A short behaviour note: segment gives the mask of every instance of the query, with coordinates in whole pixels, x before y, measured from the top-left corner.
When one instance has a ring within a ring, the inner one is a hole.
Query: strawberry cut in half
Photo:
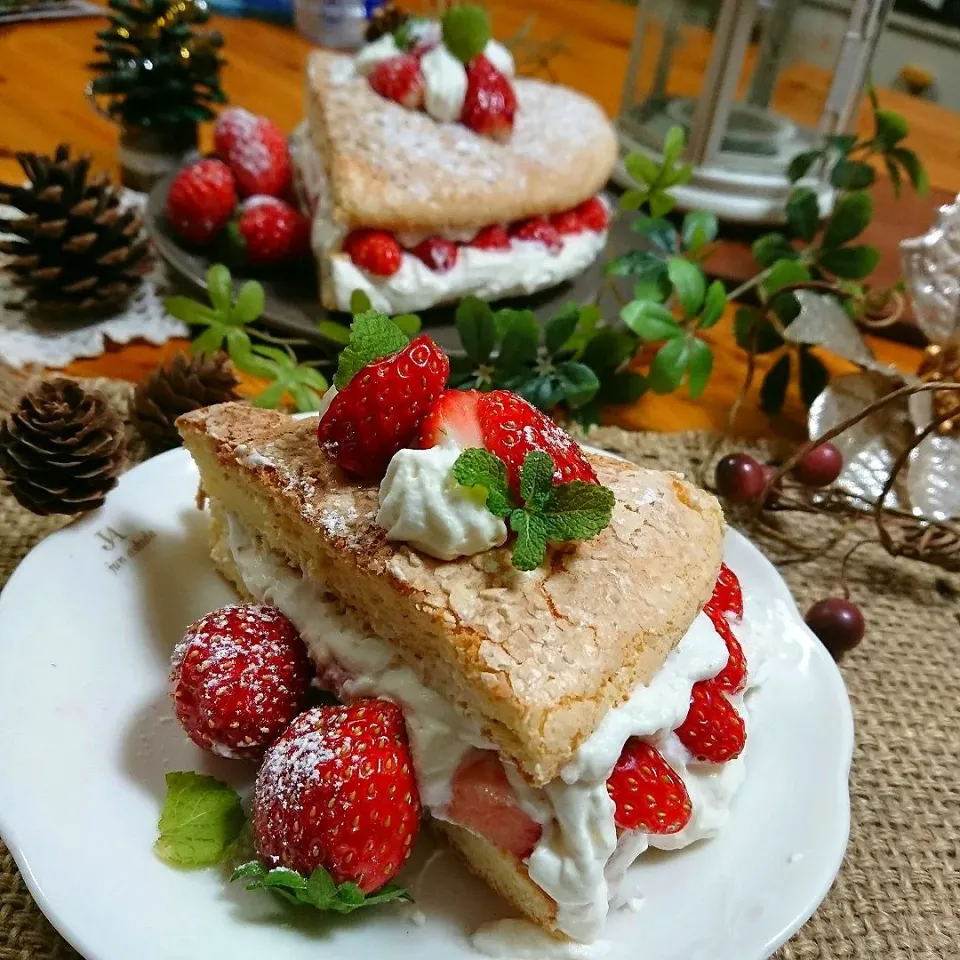
[[[484,394],[476,390],[454,390],[447,390],[434,402],[421,424],[416,445],[421,449],[452,444],[462,449],[482,448],[484,443],[479,421],[479,404]]]
[[[373,480],[382,478],[390,459],[402,448],[411,446],[423,419],[431,406],[444,390],[449,374],[449,359],[430,337],[422,334],[397,353],[364,366],[336,396],[318,425],[318,443],[342,469],[360,479]]]
[[[615,805],[615,822],[620,828],[651,834],[675,834],[686,826],[692,814],[691,801],[682,780],[652,745],[637,738],[631,738],[626,744],[607,782],[607,790]]]
[[[383,61],[377,65],[370,75],[369,80],[370,85],[378,94],[411,110],[419,109],[424,103],[424,78],[418,57],[411,54],[399,54]]]
[[[483,837],[499,848],[523,860],[530,856],[542,833],[542,827],[520,808],[501,761],[495,751],[476,749],[467,754],[455,773],[452,788],[452,798],[444,817]]]
[[[255,784],[251,820],[255,848],[268,867],[282,866],[308,876],[319,867],[326,869],[336,883],[353,882],[366,894],[378,889],[393,877],[408,858],[420,826],[421,807],[402,713],[396,703],[374,698],[346,706],[319,706],[300,715],[267,753]]]
[[[470,129],[481,135],[500,142],[507,142],[512,135],[517,107],[516,95],[508,78],[495,68],[488,58],[481,54],[474,57],[467,66],[467,88],[460,121]]]
[[[511,245],[510,238],[505,228],[500,225],[491,225],[481,229],[468,245],[473,248],[487,250],[509,250]]]
[[[715,628],[724,641],[728,654],[727,662],[721,671],[711,681],[714,686],[728,693],[741,693],[747,684],[747,663],[741,645],[735,636],[729,623],[723,615],[708,614]]]
[[[693,684],[689,711],[682,724],[674,730],[679,739],[698,760],[714,763],[724,763],[740,755],[745,746],[746,734],[744,722],[723,691],[711,680],[703,680]]]
[[[718,577],[713,592],[704,609],[709,615],[712,611],[721,614],[730,614],[738,621],[742,619],[744,610],[742,590],[738,578],[729,566],[722,562]]]
[[[559,253],[563,246],[563,242],[557,227],[546,220],[541,218],[532,218],[513,225],[511,229],[511,234],[516,241],[535,242],[543,245],[550,253],[555,254]]]
[[[430,237],[417,244],[410,252],[437,273],[446,273],[456,266],[459,252],[456,244],[442,237]]]

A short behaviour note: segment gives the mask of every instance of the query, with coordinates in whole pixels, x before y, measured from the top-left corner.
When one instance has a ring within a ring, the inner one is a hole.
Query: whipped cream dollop
[[[357,73],[367,76],[372,73],[379,64],[402,53],[396,42],[392,33],[387,33],[376,40],[361,47],[353,58],[353,66]]]
[[[440,44],[423,56],[420,62],[424,80],[424,103],[427,113],[439,122],[452,122],[458,120],[462,112],[467,90],[467,74],[463,63],[449,52],[445,45]]]
[[[456,445],[443,445],[425,449],[400,449],[391,460],[379,490],[380,507],[376,520],[387,532],[387,539],[406,542],[423,552],[442,560],[477,554],[503,544],[507,537],[506,524],[486,507],[485,495],[459,484],[452,474],[452,467],[461,451]]]
[[[483,54],[497,70],[509,78],[513,78],[516,72],[514,59],[508,48],[503,44],[498,41],[491,39],[487,43],[484,49]]]

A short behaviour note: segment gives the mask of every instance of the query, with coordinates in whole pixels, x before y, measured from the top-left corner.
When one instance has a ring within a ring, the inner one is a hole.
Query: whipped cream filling
[[[685,718],[693,682],[716,675],[726,661],[726,647],[706,616],[701,613],[648,685],[638,685],[624,704],[612,709],[555,780],[540,789],[529,785],[510,762],[504,765],[521,807],[545,828],[527,864],[530,878],[557,902],[558,927],[574,940],[590,942],[601,933],[611,902],[617,905],[619,886],[629,866],[648,848],[676,849],[716,834],[727,820],[733,798],[744,777],[744,756],[719,766],[697,762],[672,731]],[[426,687],[386,641],[361,629],[354,617],[344,612],[319,583],[293,569],[254,537],[236,517],[228,513],[227,547],[246,588],[257,601],[275,604],[295,623],[316,665],[339,667],[345,677],[341,690],[343,697],[384,696],[397,702],[403,709],[422,802],[439,819],[451,800],[453,776],[468,749],[494,749],[477,725],[443,697]],[[690,823],[680,832],[666,837],[625,831],[618,841],[613,808],[605,782],[630,736],[649,738],[683,780],[694,808]],[[749,683],[755,686],[763,648],[756,631],[736,628],[749,664]],[[747,717],[742,695],[732,699],[746,721]]]
[[[461,114],[466,97],[468,81],[466,69],[461,61],[451,54],[444,45],[439,44],[421,58],[420,65],[424,80],[424,106],[428,114],[439,122],[452,122],[458,120]]]

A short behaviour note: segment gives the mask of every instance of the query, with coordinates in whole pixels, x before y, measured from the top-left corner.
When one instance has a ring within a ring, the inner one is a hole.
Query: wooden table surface
[[[96,115],[85,102],[84,92],[96,19],[21,24],[0,28],[0,180],[18,176],[12,150],[51,151],[61,140],[93,155],[95,167],[115,169],[116,129]],[[534,35],[546,38],[563,35],[568,48],[552,62],[558,80],[594,96],[613,116],[618,111],[633,23],[633,7],[609,0],[488,0],[497,36],[509,35],[534,14]],[[303,64],[311,44],[289,29],[260,22],[218,17],[215,24],[226,36],[224,87],[232,102],[269,116],[286,129],[292,129],[303,116]],[[744,374],[744,355],[733,343],[729,316],[710,332],[716,355],[714,374],[704,396],[692,402],[682,392],[667,397],[645,396],[632,407],[609,411],[608,421],[636,429],[721,429]],[[955,194],[960,190],[960,132],[956,115],[936,105],[890,91],[880,91],[881,104],[905,114],[911,125],[910,145],[922,156],[934,187]],[[163,359],[184,347],[181,340],[159,348],[140,343],[112,349],[101,357],[72,363],[67,371],[80,375],[102,375],[140,381]],[[819,114],[830,77],[825,71],[804,65],[793,65],[782,76],[775,104],[796,119],[809,122]],[[795,396],[775,422],[769,421],[750,401],[737,429],[752,435],[803,435],[804,413]],[[671,78],[671,90],[695,92],[706,62],[707,45],[693,37],[684,45]],[[873,341],[878,357],[908,370],[917,369],[919,350],[885,341]],[[936,204],[932,198],[908,219],[922,224]],[[205,129],[203,146],[209,145],[211,132]],[[835,370],[843,365],[830,361]]]

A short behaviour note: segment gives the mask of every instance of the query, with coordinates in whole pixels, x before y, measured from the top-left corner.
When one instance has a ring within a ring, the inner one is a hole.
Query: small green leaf
[[[215,325],[209,327],[191,342],[190,348],[192,353],[211,355],[217,352],[221,347],[223,343],[226,328],[219,325]]]
[[[257,281],[250,280],[243,283],[240,289],[235,303],[230,312],[230,318],[232,322],[241,325],[247,325],[253,322],[261,316],[265,307],[265,298],[263,286]]]
[[[685,337],[670,339],[659,349],[652,362],[648,376],[649,387],[657,394],[665,394],[676,390],[683,378],[689,359],[689,346]]]
[[[706,281],[703,271],[694,263],[681,257],[671,257],[667,262],[668,276],[676,291],[678,298],[686,316],[691,317],[698,313],[704,301],[706,289]]]
[[[300,381],[312,389],[322,394],[329,388],[329,384],[326,378],[317,370],[311,367],[300,365],[297,369],[297,376]]]
[[[721,281],[717,280],[712,282],[708,289],[698,323],[699,329],[708,329],[714,326],[722,317],[727,301],[727,290]]]
[[[627,155],[624,162],[627,172],[632,179],[647,186],[651,186],[657,183],[662,169],[655,161],[645,154],[638,152],[634,152]]]
[[[875,179],[875,172],[870,165],[860,161],[853,161],[843,158],[836,163],[831,172],[830,181],[833,186],[839,189],[860,190],[871,186]]]
[[[230,786],[214,778],[190,772],[171,772],[166,775],[167,794],[159,822],[159,837],[155,845],[156,853],[166,862],[179,866],[205,866],[218,863],[238,836],[245,820],[239,796]]]
[[[695,337],[690,344],[690,355],[687,372],[687,384],[690,397],[695,400],[701,395],[711,375],[713,363],[713,351],[705,341]]]
[[[779,259],[795,259],[800,255],[786,238],[780,233],[770,233],[759,237],[753,244],[751,250],[753,257],[760,266],[766,268],[771,266]]]
[[[672,126],[667,132],[664,138],[663,149],[664,165],[668,167],[672,167],[680,157],[685,147],[686,137],[683,127],[679,126]]]
[[[567,361],[557,365],[555,375],[559,384],[563,391],[564,398],[568,406],[575,409],[591,401],[598,392],[600,385],[600,381],[592,369],[584,364],[573,361]]]
[[[341,353],[338,368],[334,377],[334,383],[338,389],[343,389],[360,369],[372,362],[402,350],[407,344],[407,339],[400,329],[383,314],[376,311],[369,311],[354,318],[350,330],[350,341]]]
[[[761,315],[759,311],[751,307],[741,307],[736,310],[734,321],[734,329],[736,342],[742,348],[748,351],[752,349],[758,354],[769,353],[783,345],[783,340],[779,333],[770,321]],[[754,348],[753,344],[754,336],[756,337],[756,344]]]
[[[534,570],[542,564],[546,555],[546,524],[542,516],[518,508],[510,514],[509,521],[510,529],[518,535],[512,551],[512,565],[517,569],[523,571]]]
[[[531,372],[529,378],[518,374],[516,378],[504,384],[506,388],[514,391],[543,412],[548,413],[554,409],[564,398],[564,388],[553,374],[536,375]]]
[[[489,15],[482,7],[467,3],[448,9],[442,19],[442,32],[444,47],[465,65],[483,51],[491,36],[491,28]]]
[[[805,282],[810,280],[810,272],[804,265],[795,260],[783,259],[773,264],[768,275],[762,283],[762,288],[765,294],[769,298],[777,291],[786,286]]]
[[[899,114],[889,110],[879,109],[874,112],[875,131],[874,138],[883,153],[888,151],[901,141],[906,138],[909,132],[909,126],[905,118]]]
[[[293,367],[294,361],[286,351],[278,347],[264,344],[258,344],[252,348],[255,354],[271,359],[279,368],[289,369]]]
[[[805,407],[809,408],[826,387],[830,377],[828,369],[819,358],[808,349],[804,348],[800,352],[799,375],[801,395]]]
[[[628,190],[620,197],[620,208],[627,211],[637,210],[646,204],[649,196],[649,190],[645,188],[641,189],[636,189]]]
[[[293,399],[298,412],[310,412],[319,409],[320,403],[320,399],[313,390],[304,384],[300,383],[294,383],[289,386],[289,391]]]
[[[565,305],[547,321],[544,334],[544,341],[549,354],[554,355],[560,352],[568,343],[576,330],[580,320],[580,308],[578,304],[571,302]]]
[[[582,362],[598,373],[612,372],[632,358],[635,352],[637,344],[636,338],[627,331],[606,327],[598,330],[585,347],[581,357]]]
[[[232,299],[233,291],[231,275],[227,267],[222,264],[214,264],[209,267],[206,276],[207,290],[209,298],[216,311],[224,317],[229,315]]]
[[[360,288],[354,290],[351,294],[349,305],[351,314],[354,316],[363,313],[372,309],[372,304],[368,295]]]
[[[828,140],[829,146],[844,156],[850,153],[856,144],[858,139],[856,134],[841,134],[829,136]]]
[[[599,306],[595,304],[588,304],[578,308],[579,319],[574,332],[561,349],[565,352],[572,352],[575,359],[579,360],[586,345],[596,332],[602,319],[602,312]]]
[[[320,335],[325,339],[337,345],[344,346],[349,343],[350,335],[350,328],[342,324],[333,321],[325,320],[318,323],[317,328]]]
[[[784,353],[774,364],[767,373],[762,383],[760,392],[761,406],[766,414],[772,416],[779,412],[783,406],[790,377],[791,365],[790,353]]]
[[[280,380],[275,380],[267,386],[265,390],[263,391],[252,400],[252,405],[260,408],[273,409],[277,407],[281,401],[286,391],[286,385]]]
[[[466,487],[480,487],[486,490],[486,505],[496,516],[507,517],[515,507],[509,489],[506,466],[503,461],[482,448],[471,448],[462,452],[453,465],[452,472],[457,482]]]
[[[624,323],[641,339],[647,342],[664,340],[683,335],[683,331],[669,310],[661,304],[651,301],[631,301],[622,308],[620,316]]]
[[[690,164],[684,164],[677,168],[671,176],[666,179],[665,186],[667,187],[683,185],[689,182],[693,173],[693,166]]]
[[[665,219],[649,217],[636,218],[631,225],[631,229],[645,237],[662,255],[673,255],[679,250],[679,236],[673,225]]]
[[[896,199],[900,198],[902,190],[902,178],[901,169],[891,157],[887,156],[884,160],[885,167],[892,186],[893,192]]]
[[[606,274],[612,276],[633,276],[647,281],[658,282],[662,278],[666,278],[667,272],[664,261],[654,253],[647,251],[632,250],[612,260],[605,268]]]
[[[815,163],[821,158],[822,154],[819,150],[812,150],[799,153],[793,157],[788,166],[787,173],[787,177],[791,182],[795,182],[807,175]]]
[[[926,170],[916,153],[908,148],[898,147],[891,151],[890,156],[898,162],[906,172],[915,190],[921,195],[926,195],[929,191],[929,178]]]
[[[497,341],[497,330],[492,309],[489,304],[469,295],[460,302],[455,315],[455,324],[462,344],[467,357],[476,365],[487,364]]]
[[[540,327],[534,313],[529,310],[504,310],[498,311],[498,318],[502,317],[506,319],[497,366],[511,369],[531,362],[536,359],[540,338]]]
[[[580,480],[554,485],[541,513],[545,523],[546,539],[550,542],[566,542],[587,540],[596,536],[609,525],[615,501],[614,493],[608,488]]]
[[[533,450],[526,454],[520,471],[520,494],[526,509],[536,511],[543,507],[550,495],[553,484],[553,476],[556,468],[552,456],[540,450]]]
[[[652,215],[657,218],[664,217],[675,208],[677,200],[671,195],[664,192],[659,192],[652,194],[649,198],[649,204]]]
[[[173,317],[191,325],[208,325],[212,323],[222,323],[221,317],[210,307],[186,296],[172,296],[165,299],[164,306],[167,312]]]
[[[851,246],[822,251],[818,260],[818,265],[828,272],[838,277],[846,279],[862,279],[869,276],[877,266],[880,258],[879,252],[875,247],[868,245]]]
[[[795,235],[808,242],[812,240],[817,231],[819,223],[819,207],[816,193],[812,189],[805,187],[797,187],[791,192],[786,205],[786,215],[788,224]]]
[[[641,374],[630,370],[626,370],[609,374],[601,384],[596,397],[604,403],[621,405],[630,404],[641,398],[647,389],[647,378]]]
[[[822,242],[823,247],[838,247],[857,237],[866,228],[872,217],[873,209],[871,195],[865,191],[858,191],[840,195],[823,235]]]
[[[422,325],[421,319],[417,314],[400,314],[392,318],[392,322],[410,339],[414,338],[418,334],[421,329]]]
[[[682,228],[683,248],[688,251],[694,251],[713,241],[717,237],[719,226],[717,218],[713,213],[702,210],[694,210],[687,213],[683,221]]]

